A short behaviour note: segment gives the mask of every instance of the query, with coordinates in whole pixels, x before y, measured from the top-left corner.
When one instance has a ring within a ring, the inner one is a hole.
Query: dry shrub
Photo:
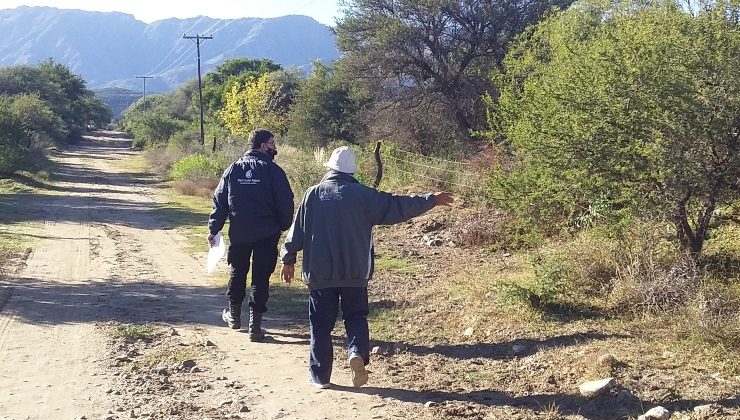
[[[612,290],[617,273],[617,266],[615,255],[618,246],[614,241],[603,237],[596,231],[581,233],[571,241],[563,243],[556,243],[549,246],[548,253],[555,255],[567,265],[569,273],[568,284],[580,297],[606,299]]]
[[[147,160],[155,172],[160,173],[168,173],[172,165],[179,160],[191,154],[190,152],[184,150],[174,149],[169,149],[162,147],[156,148],[149,149],[144,152]]]
[[[490,245],[501,241],[505,236],[505,226],[510,224],[512,216],[496,210],[482,209],[477,210],[461,214],[454,218],[450,228],[451,239],[457,244],[464,246],[481,246]]]
[[[724,345],[734,348],[740,348],[740,286],[730,287],[717,282],[705,282],[686,307],[686,330],[693,336],[705,342]]]
[[[668,240],[666,231],[661,223],[635,223],[624,235],[615,249],[616,273],[615,283],[611,294],[612,308],[620,312],[644,313],[643,314],[664,312],[678,308],[687,303],[698,292],[701,278],[699,270],[694,259],[678,250],[673,243]]]
[[[184,195],[202,197],[206,198],[211,197],[219,181],[218,179],[203,179],[196,181],[190,181],[186,180],[182,181],[175,181],[173,184],[173,188],[179,193]]]

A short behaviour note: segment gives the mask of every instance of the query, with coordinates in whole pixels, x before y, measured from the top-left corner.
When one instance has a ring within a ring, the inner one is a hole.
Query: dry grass
[[[202,179],[197,181],[182,180],[173,182],[173,189],[180,194],[190,196],[206,198],[212,197],[215,189],[219,181],[218,179]]]

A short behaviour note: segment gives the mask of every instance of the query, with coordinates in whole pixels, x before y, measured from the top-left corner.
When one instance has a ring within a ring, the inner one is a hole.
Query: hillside
[[[147,82],[147,92],[159,92],[172,90],[197,74],[194,42],[182,38],[184,33],[214,34],[214,39],[203,42],[201,50],[203,72],[207,72],[227,59],[235,57],[266,58],[287,67],[309,66],[313,60],[330,61],[338,57],[334,36],[330,28],[309,17],[295,15],[269,19],[249,18],[225,20],[202,17],[156,21],[149,24],[136,20],[132,15],[114,12],[108,13],[40,7],[20,7],[13,9],[0,10],[0,24],[6,36],[0,39],[0,66],[36,63],[49,58],[66,65],[86,79],[90,88],[118,87],[140,91],[143,82],[135,77],[141,75],[157,75]]]

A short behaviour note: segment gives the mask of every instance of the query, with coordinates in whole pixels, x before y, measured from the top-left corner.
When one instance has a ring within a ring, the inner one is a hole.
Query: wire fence
[[[387,183],[398,183],[392,187],[408,186],[421,178],[428,181],[432,181],[437,186],[449,188],[459,193],[472,194],[481,194],[484,190],[483,178],[481,172],[475,172],[475,168],[470,163],[428,156],[394,147],[387,147],[382,149],[381,156],[383,160]]]

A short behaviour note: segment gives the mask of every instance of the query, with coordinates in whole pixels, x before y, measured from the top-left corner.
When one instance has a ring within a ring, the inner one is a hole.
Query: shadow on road
[[[606,394],[592,398],[566,394],[543,394],[518,397],[509,395],[503,392],[492,390],[473,391],[468,393],[440,391],[419,391],[396,388],[370,387],[356,388],[337,385],[333,385],[332,390],[355,393],[375,395],[400,401],[423,404],[429,401],[437,403],[454,402],[473,403],[485,406],[505,406],[526,408],[535,412],[546,412],[551,408],[556,408],[559,415],[579,415],[588,419],[599,420],[610,420],[635,418],[654,406],[660,405],[672,411],[681,410],[689,410],[697,406],[713,403],[728,408],[736,408],[740,406],[740,399],[736,397],[715,402],[700,400],[681,400],[667,403],[663,402],[659,403],[639,400],[635,397],[627,403],[616,401],[617,396],[613,394]]]

